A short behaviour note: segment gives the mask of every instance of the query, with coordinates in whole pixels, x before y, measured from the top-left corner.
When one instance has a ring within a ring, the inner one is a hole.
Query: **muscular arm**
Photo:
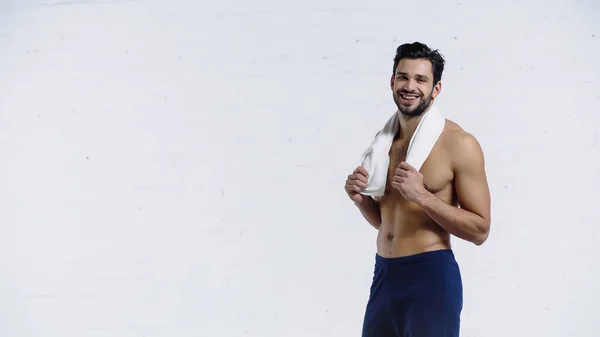
[[[379,201],[376,197],[375,199],[369,196],[363,196],[363,201],[360,203],[355,203],[365,219],[376,229],[379,229],[381,222],[381,214],[379,205]]]
[[[490,211],[490,194],[484,164],[484,157],[480,145],[472,135],[462,132],[452,142],[451,148],[453,167],[455,175],[455,188],[460,208],[447,204],[436,196],[430,193],[425,193],[423,197],[419,199],[418,203],[431,218],[447,231],[453,235],[478,245],[483,244],[487,239],[489,232],[491,220]]]

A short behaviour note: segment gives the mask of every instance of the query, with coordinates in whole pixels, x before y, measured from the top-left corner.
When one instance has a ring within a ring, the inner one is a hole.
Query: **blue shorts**
[[[386,258],[376,255],[374,275],[363,324],[362,337],[459,337],[460,323],[460,315],[462,310],[463,300],[462,278],[452,250],[445,249],[436,251],[422,253],[404,257],[392,258]]]

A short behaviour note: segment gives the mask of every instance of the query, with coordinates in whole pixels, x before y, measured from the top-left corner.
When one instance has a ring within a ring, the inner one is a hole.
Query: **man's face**
[[[396,71],[391,80],[391,88],[393,92],[393,98],[399,110],[404,116],[411,117],[417,117],[424,113],[429,107],[432,100],[436,98],[441,89],[441,83],[433,84],[433,76],[432,65],[429,60],[421,59],[405,59],[400,61],[397,67]]]

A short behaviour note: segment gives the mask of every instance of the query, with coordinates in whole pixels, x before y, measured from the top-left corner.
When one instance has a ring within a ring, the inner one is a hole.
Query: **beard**
[[[412,94],[404,90],[401,90],[393,94],[393,98],[396,105],[397,105],[398,109],[404,116],[409,117],[417,117],[422,115],[429,107],[433,98],[432,97],[433,89],[428,96],[420,96],[420,103],[415,107],[407,106],[402,103],[400,96],[402,94]]]

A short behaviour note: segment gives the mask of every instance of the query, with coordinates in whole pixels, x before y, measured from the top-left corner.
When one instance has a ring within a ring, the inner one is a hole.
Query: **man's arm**
[[[490,228],[491,219],[490,208],[491,199],[485,171],[484,156],[479,143],[472,135],[463,132],[456,137],[451,147],[452,163],[455,176],[455,188],[460,208],[448,204],[431,193],[427,193],[421,198],[417,202],[431,218],[447,231],[453,235],[478,245],[482,244],[487,240]]]
[[[363,196],[363,199],[361,203],[355,203],[365,219],[376,229],[379,229],[381,222],[381,215],[379,203],[379,198],[375,197],[375,198],[368,196]]]

